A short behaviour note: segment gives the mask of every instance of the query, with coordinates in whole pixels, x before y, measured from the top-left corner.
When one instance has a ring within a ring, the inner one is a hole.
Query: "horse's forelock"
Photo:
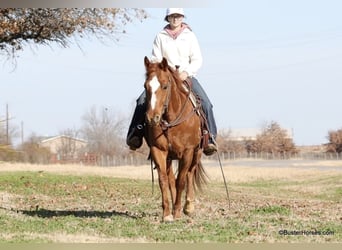
[[[152,78],[152,76],[158,76],[162,70],[163,71],[166,73],[169,72],[174,80],[176,84],[176,85],[180,91],[186,93],[186,92],[182,85],[183,83],[184,82],[180,79],[178,71],[173,69],[171,66],[168,66],[166,71],[161,67],[161,63],[151,63],[146,69],[146,78],[147,80]]]

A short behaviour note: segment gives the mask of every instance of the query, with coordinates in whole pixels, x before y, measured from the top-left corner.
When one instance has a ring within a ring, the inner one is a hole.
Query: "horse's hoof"
[[[195,209],[193,204],[194,203],[190,201],[186,201],[186,203],[183,209],[184,214],[189,215],[187,216],[191,216],[194,213]]]
[[[165,216],[163,219],[163,222],[168,223],[172,223],[174,220],[173,215],[167,215],[169,216]]]

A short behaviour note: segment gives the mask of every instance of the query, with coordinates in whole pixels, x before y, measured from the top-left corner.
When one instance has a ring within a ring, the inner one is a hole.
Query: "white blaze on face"
[[[156,92],[160,86],[160,84],[156,76],[154,76],[150,82],[149,83],[149,84],[151,88],[152,95],[151,96],[151,107],[153,111],[155,108],[155,107],[157,100],[156,96]]]

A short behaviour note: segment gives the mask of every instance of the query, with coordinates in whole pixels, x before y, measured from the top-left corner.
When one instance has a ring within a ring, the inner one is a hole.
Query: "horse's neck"
[[[171,91],[169,104],[168,111],[170,118],[171,116],[173,117],[179,115],[179,114],[186,104],[186,100],[187,98],[186,94],[179,89],[177,85],[179,83],[173,82],[175,83],[171,84]]]

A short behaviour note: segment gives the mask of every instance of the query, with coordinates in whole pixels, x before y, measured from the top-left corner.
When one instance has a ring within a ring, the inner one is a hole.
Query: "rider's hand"
[[[185,81],[188,77],[188,73],[184,71],[182,71],[179,75],[180,79],[183,81]]]

